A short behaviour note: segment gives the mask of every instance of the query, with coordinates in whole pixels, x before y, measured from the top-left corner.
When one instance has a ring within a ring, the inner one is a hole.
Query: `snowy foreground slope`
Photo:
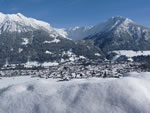
[[[131,73],[124,77],[119,79],[111,78],[104,79],[100,78],[85,79],[68,81],[64,82],[59,82],[54,79],[44,79],[25,77],[8,78],[4,78],[0,79],[0,113],[150,113],[150,73]]]

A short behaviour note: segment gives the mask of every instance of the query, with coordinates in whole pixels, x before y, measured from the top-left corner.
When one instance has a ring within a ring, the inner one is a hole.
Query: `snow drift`
[[[100,79],[94,78],[92,79],[74,80],[67,82],[58,82],[53,79],[47,79],[49,80],[34,78],[24,77],[8,78],[4,78],[0,79],[0,87],[1,85],[0,92],[0,113],[149,113],[150,111],[149,106],[150,108],[150,73],[130,73],[125,77],[118,79],[113,78],[107,79]]]

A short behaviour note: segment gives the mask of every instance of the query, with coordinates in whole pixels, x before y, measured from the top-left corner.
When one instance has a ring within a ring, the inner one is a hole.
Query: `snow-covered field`
[[[115,53],[119,55],[123,55],[128,57],[141,56],[146,56],[150,55],[150,51],[140,51],[126,50],[120,50],[116,51],[112,51]]]
[[[114,78],[109,78],[105,79],[99,78],[84,79],[67,81],[59,82],[55,79],[42,79],[38,78],[22,77],[4,78],[0,79],[0,113],[150,113],[150,73],[130,73],[123,77],[118,79]]]

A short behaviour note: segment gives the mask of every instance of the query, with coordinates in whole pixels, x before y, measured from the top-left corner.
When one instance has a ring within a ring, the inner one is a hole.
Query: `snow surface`
[[[27,38],[23,38],[22,46],[23,45],[27,45],[29,43],[29,39]]]
[[[67,38],[67,34],[65,30],[64,29],[60,29],[51,27],[51,25],[49,23],[42,21],[27,17],[26,17],[20,13],[14,14],[6,14],[0,13],[0,35],[3,32],[25,32],[37,30],[43,30],[48,32],[52,35],[56,37],[59,36],[64,37],[62,38]]]
[[[132,62],[133,61],[133,57],[138,56],[149,56],[150,55],[150,51],[140,51],[126,50],[115,50],[117,51],[112,51],[112,52],[117,54],[117,55],[113,57],[112,61],[115,62],[120,56],[124,56],[128,57],[128,60]]]
[[[72,52],[72,49],[71,49],[67,51],[63,51],[62,53],[62,57],[66,56],[70,57],[69,58],[65,60],[63,59],[61,59],[61,62],[71,61],[74,62],[75,60],[82,59],[86,59],[86,57],[84,56],[78,56]]]
[[[47,67],[52,66],[56,66],[60,64],[57,62],[45,62],[41,64],[43,65],[41,66]]]
[[[35,61],[29,61],[23,65],[25,66],[23,67],[30,68],[31,68],[35,66],[40,66],[40,63]]]
[[[58,39],[54,38],[54,40],[50,41],[44,41],[43,43],[51,44],[52,43],[59,43],[61,41]]]
[[[44,52],[47,54],[51,54],[49,55],[53,54],[53,53],[47,50]]]
[[[18,51],[20,53],[24,50],[21,48],[19,48]]]
[[[141,56],[146,56],[150,55],[150,51],[140,51],[126,50],[120,50],[116,51],[112,51],[115,53],[119,55],[123,55],[128,57]]]
[[[95,56],[101,56],[101,54],[99,53],[95,53]]]
[[[135,72],[127,74],[126,77],[118,79],[113,78],[105,79],[99,78],[84,79],[60,82],[55,79],[43,79],[26,77],[22,77],[4,78],[0,79],[0,113],[150,113],[149,105],[150,107],[150,73],[137,73]]]
[[[41,63],[34,61],[29,61],[23,65],[27,68],[31,68],[35,66],[45,66],[43,67],[55,66],[59,64],[59,63],[55,61],[56,62],[47,62]]]
[[[19,13],[15,14],[2,14],[1,12],[0,17],[1,18],[3,19],[0,21],[0,26],[1,30],[3,27],[3,31],[8,31],[12,32],[20,30],[22,31],[23,29],[20,27],[22,26],[35,28],[33,29],[40,29],[38,28],[42,29],[40,28],[45,29],[49,30],[47,31],[51,30],[51,28],[49,24],[45,22],[37,20],[32,18],[28,18],[23,15]],[[24,28],[24,32],[25,31],[28,29]]]

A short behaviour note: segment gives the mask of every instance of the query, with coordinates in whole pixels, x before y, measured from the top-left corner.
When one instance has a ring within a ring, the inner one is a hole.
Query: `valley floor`
[[[28,76],[12,77],[8,78],[3,76],[0,80],[0,113],[150,113],[150,108],[149,110],[150,102],[150,73],[148,72],[139,73],[135,72],[130,72],[125,77],[115,78],[97,78],[79,79],[68,81],[58,81],[58,79],[51,79],[37,78],[39,77],[32,78]]]

